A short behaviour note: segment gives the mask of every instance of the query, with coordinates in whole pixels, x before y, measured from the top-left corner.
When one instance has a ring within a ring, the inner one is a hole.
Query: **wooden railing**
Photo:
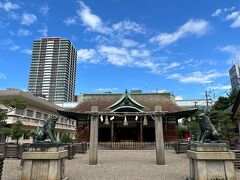
[[[154,150],[155,148],[155,142],[99,142],[98,145],[98,149],[101,150]],[[174,144],[172,143],[165,142],[164,144],[164,148],[169,150],[173,150],[174,148]]]

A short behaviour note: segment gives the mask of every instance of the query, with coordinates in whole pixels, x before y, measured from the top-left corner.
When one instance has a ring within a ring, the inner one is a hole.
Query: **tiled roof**
[[[171,97],[169,93],[139,93],[137,94],[133,93],[135,94],[130,94],[131,98],[133,99],[140,104],[146,108],[142,109],[145,111],[153,111],[155,110],[155,106],[160,106],[162,107],[162,111],[173,112],[184,111],[188,109],[186,109],[177,105],[173,99]],[[100,112],[101,111],[110,111],[110,109],[106,109],[110,106],[117,102],[124,94],[83,94],[81,98],[80,99],[79,104],[74,108],[70,110],[66,110],[66,111],[77,112],[82,112],[91,111],[91,106],[98,106]]]
[[[0,90],[0,99],[13,99],[18,98],[22,100],[28,104],[35,106],[40,107],[43,109],[49,110],[50,111],[57,112],[57,109],[60,109],[61,107],[49,102],[49,101],[46,100],[35,96],[30,93],[31,92],[27,92],[20,90]]]

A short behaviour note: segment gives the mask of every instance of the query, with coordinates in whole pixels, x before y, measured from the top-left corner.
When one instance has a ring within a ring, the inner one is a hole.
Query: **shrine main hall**
[[[170,142],[178,140],[178,136],[176,132],[176,127],[178,124],[178,119],[183,118],[187,118],[195,113],[198,109],[188,109],[178,106],[175,102],[170,93],[130,93],[126,92],[122,94],[82,94],[79,99],[78,104],[75,108],[57,110],[60,114],[69,118],[75,119],[77,123],[76,133],[75,137],[77,142],[89,142],[90,138],[90,125],[92,113],[90,108],[95,107],[97,108],[98,124],[98,142],[123,142],[127,141],[132,142],[155,142],[155,128],[154,117],[155,107],[160,107],[162,114],[162,123],[164,142]]]

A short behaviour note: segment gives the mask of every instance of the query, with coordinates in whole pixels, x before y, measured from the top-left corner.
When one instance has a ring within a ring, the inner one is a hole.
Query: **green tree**
[[[196,117],[198,113],[196,113],[196,114],[188,119],[185,119],[184,118],[183,123],[187,128],[190,134],[191,139],[192,141],[196,141],[198,137],[199,133],[200,132],[198,123],[196,121]]]
[[[233,124],[231,117],[231,111],[226,109],[228,108],[233,104],[237,97],[238,91],[234,90],[227,94],[227,97],[224,97],[220,96],[213,106],[209,114],[210,118],[210,119],[218,131],[223,135],[223,139],[228,140],[230,140],[234,135],[234,122]]]
[[[210,117],[211,121],[214,125],[217,130],[223,135],[223,139],[231,141],[230,140],[233,138],[234,134],[234,128],[235,128],[234,124],[231,119],[231,112],[227,110],[214,110],[210,111]]]
[[[11,136],[12,138],[16,138],[17,142],[17,146],[19,144],[19,140],[26,132],[27,131],[23,130],[22,125],[23,127],[23,123],[19,120],[17,120],[16,123],[14,123],[12,127]]]
[[[72,142],[72,139],[69,134],[63,134],[60,139],[60,143],[61,142],[65,144]]]
[[[182,129],[178,126],[176,126],[175,130],[176,128],[176,133],[177,133],[179,138],[182,139],[183,139],[183,133]]]
[[[227,94],[227,97],[220,96],[216,102],[214,104],[212,108],[214,110],[226,110],[226,108],[227,108],[231,105],[233,104],[237,97],[238,91],[236,90],[232,90],[231,92]]]
[[[11,130],[10,128],[6,126],[6,121],[8,113],[12,112],[13,111],[17,108],[24,108],[26,107],[26,103],[23,101],[19,99],[0,99],[0,104],[1,104],[6,107],[3,109],[0,108],[0,128],[1,138],[1,142],[4,142],[6,136],[10,136],[11,134]]]

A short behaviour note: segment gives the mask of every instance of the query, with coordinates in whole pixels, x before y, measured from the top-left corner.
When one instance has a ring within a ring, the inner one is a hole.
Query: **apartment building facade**
[[[76,70],[77,52],[75,48],[71,42],[67,39],[61,38],[53,38],[45,38],[34,40],[32,54],[32,59],[30,73],[28,89],[32,94],[39,95],[44,97],[51,102],[57,103],[66,102],[72,102],[74,99],[75,88]]]

